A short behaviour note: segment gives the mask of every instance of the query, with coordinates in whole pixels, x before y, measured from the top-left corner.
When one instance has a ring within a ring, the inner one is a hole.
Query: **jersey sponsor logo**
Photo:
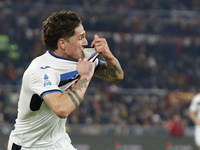
[[[44,67],[40,67],[40,69],[44,69],[51,68],[50,66],[46,66]]]
[[[50,80],[48,75],[46,74],[44,74],[43,77],[44,82],[43,85],[44,87],[49,86],[53,85],[52,84]]]

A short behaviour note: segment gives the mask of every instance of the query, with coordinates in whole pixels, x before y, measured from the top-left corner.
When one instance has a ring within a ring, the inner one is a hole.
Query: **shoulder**
[[[200,93],[198,94],[197,94],[192,98],[191,103],[194,104],[199,103],[200,101]]]
[[[26,70],[24,74],[24,76],[29,77],[27,78],[34,79],[41,78],[41,76],[44,76],[46,74],[52,74],[53,72],[53,75],[55,71],[54,70],[51,66],[51,62],[48,63],[47,59],[44,58],[48,57],[46,55],[46,53],[42,55],[38,57],[37,57],[34,59],[32,61]]]
[[[193,99],[200,100],[200,93],[198,94],[193,97]]]

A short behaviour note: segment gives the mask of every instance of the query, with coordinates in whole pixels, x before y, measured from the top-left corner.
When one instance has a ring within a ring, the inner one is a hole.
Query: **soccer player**
[[[194,96],[189,107],[189,116],[193,122],[195,126],[194,134],[195,142],[198,147],[199,150],[200,150],[200,94],[198,94]]]
[[[72,112],[79,106],[83,99],[84,95],[93,76],[98,77],[111,82],[117,82],[123,79],[124,74],[117,59],[113,55],[109,49],[106,39],[97,37],[99,36],[94,34],[94,39],[91,44],[95,51],[94,55],[89,56],[87,59],[83,51],[88,44],[85,31],[80,18],[77,13],[70,11],[61,11],[59,12],[55,12],[44,21],[42,31],[43,35],[42,39],[48,50],[42,55],[34,59],[24,73],[22,83],[18,105],[18,115],[16,121],[14,130],[11,133],[9,139],[8,150],[75,150],[68,135],[65,131],[65,124],[68,116]],[[96,58],[97,54],[100,54],[104,57],[105,61],[100,60]]]

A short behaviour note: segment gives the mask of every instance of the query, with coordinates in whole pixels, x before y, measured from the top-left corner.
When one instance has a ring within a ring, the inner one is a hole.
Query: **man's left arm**
[[[102,61],[102,63],[100,67],[99,67],[97,71],[94,75],[96,77],[98,77],[111,82],[117,82],[123,79],[124,77],[124,73],[119,62],[114,56],[111,52],[108,46],[107,42],[105,38],[100,38],[96,35],[95,34],[94,39],[91,45],[92,47],[94,46],[97,53],[99,53],[104,57],[105,61]]]

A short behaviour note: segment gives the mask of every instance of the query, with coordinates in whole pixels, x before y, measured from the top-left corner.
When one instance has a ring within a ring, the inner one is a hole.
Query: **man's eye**
[[[80,35],[79,40],[83,40],[85,37],[86,36],[81,36]]]

